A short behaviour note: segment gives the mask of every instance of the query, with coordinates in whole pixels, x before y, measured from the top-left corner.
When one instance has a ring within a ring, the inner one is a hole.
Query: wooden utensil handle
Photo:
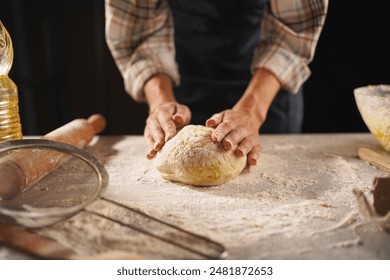
[[[37,182],[42,178],[57,168],[69,155],[55,151],[40,149],[26,149],[5,156],[0,159],[0,172],[2,175],[2,181],[0,184],[0,199],[8,199],[25,190]],[[88,120],[82,119],[76,119],[53,131],[42,137],[44,139],[61,142],[75,146],[79,148],[84,148],[92,140],[96,133],[100,132],[105,128],[106,122],[103,116],[99,115],[92,115]]]
[[[92,259],[110,260],[108,259],[119,260],[124,259],[122,260],[140,259],[140,257],[130,252],[126,251],[111,250],[92,256],[82,255],[71,249],[61,244],[55,240],[43,237],[32,231],[30,231],[20,227],[0,222],[0,243],[2,243],[9,246],[42,259],[78,259],[83,260]]]
[[[79,148],[83,148],[94,138],[95,134],[99,133],[105,129],[106,122],[103,116],[95,114],[86,119],[76,119],[53,131],[49,133],[41,138],[73,145]]]

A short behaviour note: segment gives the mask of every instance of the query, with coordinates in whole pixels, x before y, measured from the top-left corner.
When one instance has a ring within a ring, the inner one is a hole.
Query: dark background
[[[125,93],[122,78],[114,63],[104,39],[104,0],[0,0],[0,18],[12,36],[15,54],[14,64],[10,76],[19,87],[20,112],[24,135],[36,135],[45,134],[59,126],[75,118],[85,118],[94,113],[101,113],[108,119],[108,127],[103,134],[142,134],[147,114],[147,108],[145,104],[136,103]],[[303,129],[305,133],[346,132],[368,132],[357,110],[353,95],[353,88],[370,84],[390,84],[389,66],[390,62],[389,15],[386,1],[354,1],[330,0],[329,13],[317,49],[315,58],[310,65],[312,75],[305,85],[305,116]]]

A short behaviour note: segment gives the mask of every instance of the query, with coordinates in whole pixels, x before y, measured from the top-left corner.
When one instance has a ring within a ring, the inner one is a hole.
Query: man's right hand
[[[144,134],[145,141],[147,149],[147,158],[150,159],[154,158],[156,154],[164,145],[171,138],[176,135],[177,129],[189,124],[191,117],[191,112],[187,106],[177,103],[174,97],[170,78],[165,75],[156,75],[149,80],[145,85],[144,89],[146,98],[149,106],[149,116],[147,119]]]

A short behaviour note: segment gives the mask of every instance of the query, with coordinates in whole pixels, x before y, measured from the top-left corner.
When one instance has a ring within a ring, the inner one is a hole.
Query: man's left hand
[[[215,114],[206,121],[206,126],[211,127],[216,129],[212,132],[211,138],[215,142],[221,143],[225,150],[228,151],[233,150],[237,156],[243,156],[247,155],[247,165],[256,165],[260,154],[260,143],[259,130],[261,123],[256,116],[247,111],[240,109],[234,109],[224,111],[220,113]]]

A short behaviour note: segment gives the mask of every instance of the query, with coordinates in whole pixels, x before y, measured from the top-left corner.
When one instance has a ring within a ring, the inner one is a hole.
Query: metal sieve
[[[42,139],[26,139],[0,143],[0,220],[30,228],[36,228],[50,225],[67,218],[82,210],[87,205],[98,198],[101,191],[108,183],[108,174],[103,165],[89,152],[68,144]]]

